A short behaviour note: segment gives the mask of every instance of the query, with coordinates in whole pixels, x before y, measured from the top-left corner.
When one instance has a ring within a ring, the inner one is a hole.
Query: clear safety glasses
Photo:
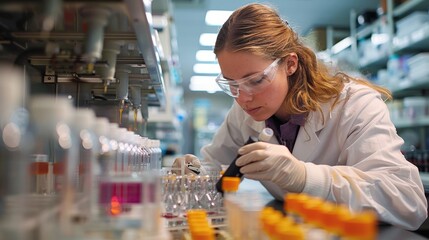
[[[272,83],[272,79],[273,80],[277,71],[280,58],[278,58],[266,68],[263,72],[254,74],[238,80],[233,80],[225,79],[222,74],[219,74],[216,80],[217,83],[222,90],[229,95],[235,98],[239,96],[240,91],[244,91],[249,94],[255,94],[263,90]]]

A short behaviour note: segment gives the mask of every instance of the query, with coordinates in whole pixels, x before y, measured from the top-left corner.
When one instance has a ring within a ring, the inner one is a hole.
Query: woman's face
[[[288,117],[281,111],[281,107],[288,92],[287,71],[284,61],[280,61],[271,83],[258,93],[249,93],[240,89],[239,96],[235,99],[242,109],[252,117],[255,121],[263,121],[275,115],[280,119]],[[234,52],[222,51],[217,55],[222,74],[226,79],[233,80],[238,80],[244,78],[253,74],[262,73],[273,61],[245,52]]]

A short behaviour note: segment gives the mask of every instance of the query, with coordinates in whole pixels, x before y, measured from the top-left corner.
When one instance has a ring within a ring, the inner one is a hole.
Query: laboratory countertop
[[[378,233],[377,240],[424,240],[429,238],[408,230],[402,229],[398,227],[386,224],[380,224],[378,228]],[[277,210],[284,211],[283,208],[284,205],[282,201],[277,200],[273,199],[267,190],[257,181],[250,180],[245,178],[241,183],[239,188],[239,192],[256,191],[262,194],[268,198],[267,206],[271,206]]]

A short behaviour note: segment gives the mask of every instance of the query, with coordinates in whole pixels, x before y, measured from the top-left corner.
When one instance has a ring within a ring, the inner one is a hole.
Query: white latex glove
[[[177,174],[181,174],[181,170],[182,164],[183,162],[185,164],[184,171],[185,169],[185,174],[200,174],[201,170],[201,164],[198,158],[194,155],[190,154],[186,154],[186,155],[176,158],[172,166],[172,167],[176,169],[172,171]]]
[[[297,160],[290,152],[286,146],[262,142],[258,142],[256,143],[249,144],[240,148],[238,152],[242,156],[238,158],[236,162],[237,166],[241,167],[240,171],[243,173],[246,178],[257,180],[268,180],[273,182],[285,191],[300,193],[304,189],[306,178],[306,171],[304,162]]]

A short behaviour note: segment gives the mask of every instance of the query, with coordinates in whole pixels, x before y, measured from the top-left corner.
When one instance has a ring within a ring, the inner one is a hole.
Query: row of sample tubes
[[[223,191],[221,198],[221,203],[217,208],[216,214],[208,208],[204,208],[200,205],[192,206],[183,213],[185,217],[187,227],[182,232],[180,226],[171,227],[170,230],[177,239],[190,239],[188,240],[202,239],[206,240],[211,239],[234,239],[259,240],[268,239],[263,233],[260,226],[259,217],[261,211],[266,203],[266,201],[260,193],[242,191],[238,192],[239,185],[242,180],[238,177],[230,177],[224,176],[221,186]],[[204,193],[207,190],[201,189]]]
[[[260,193],[237,191],[241,180],[237,177],[225,177],[222,183],[223,197],[223,208],[226,224],[219,226],[213,222],[207,209],[197,208],[187,209],[185,213],[188,226],[181,239],[193,240],[198,239],[227,239],[266,240],[289,239],[303,240],[310,239],[326,240],[341,239],[377,239],[378,234],[377,229],[378,223],[376,213],[370,210],[363,210],[355,212],[350,211],[347,207],[305,194],[291,193],[286,193],[284,205],[277,209],[266,205],[266,200]]]
[[[183,221],[188,210],[195,209],[204,209],[210,216],[223,214],[223,199],[222,194],[217,191],[215,185],[220,178],[220,174],[210,174],[199,176],[191,174],[182,175],[178,175],[170,172],[162,176],[162,199],[164,206],[163,211],[163,217],[168,219],[169,227],[177,227],[187,223]]]
[[[339,205],[305,194],[288,193],[285,197],[285,203],[284,208],[286,215],[282,211],[274,209],[271,207],[265,207],[260,211],[259,218],[259,225],[264,237],[261,239],[294,239],[298,240],[315,239],[325,240],[342,239],[369,239],[367,240],[380,239],[377,232],[378,222],[376,213],[370,210],[364,210],[357,212],[353,212],[343,205]]]
[[[74,239],[90,239],[84,233],[94,236],[94,229],[104,229],[99,234],[102,239],[109,239],[107,232],[122,230],[129,228],[138,230],[147,236],[164,235],[160,220],[161,204],[161,178],[159,172],[161,165],[162,154],[159,141],[140,136],[103,118],[96,117],[92,110],[83,108],[75,108],[69,98],[49,95],[29,96],[25,92],[23,72],[15,67],[0,65],[0,90],[0,179],[2,183],[0,187],[0,240],[7,239],[27,240],[40,239],[58,239],[64,237],[70,237]]]

